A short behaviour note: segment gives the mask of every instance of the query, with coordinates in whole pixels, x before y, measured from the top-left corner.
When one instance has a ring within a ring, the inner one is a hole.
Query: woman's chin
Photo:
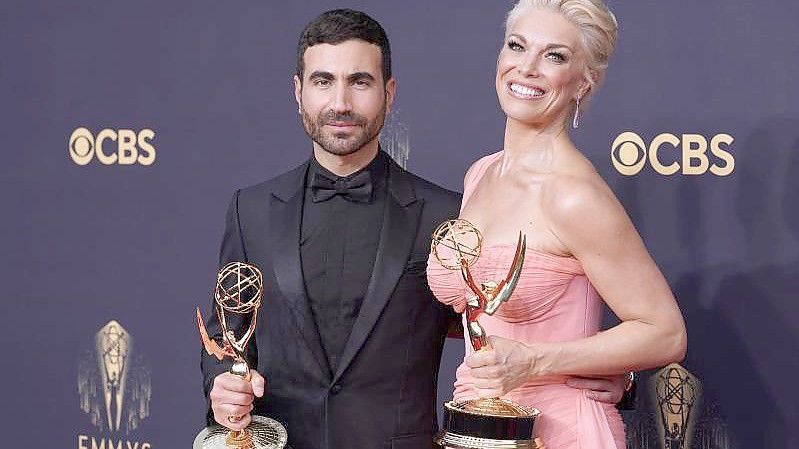
[[[519,124],[531,127],[537,127],[546,126],[549,120],[540,113],[528,111],[517,111],[512,110],[504,112],[508,120],[515,122]]]

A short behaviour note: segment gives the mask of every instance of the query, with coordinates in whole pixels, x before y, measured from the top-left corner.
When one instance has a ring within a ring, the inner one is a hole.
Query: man
[[[259,267],[264,275],[264,308],[249,355],[254,377],[249,383],[226,372],[230,365],[203,355],[202,366],[212,419],[232,429],[241,429],[250,422],[250,413],[272,417],[287,426],[290,446],[298,449],[347,448],[430,448],[436,428],[436,379],[447,327],[459,319],[433,297],[427,286],[425,272],[431,233],[440,222],[458,216],[461,195],[436,186],[402,169],[379,149],[378,136],[395,96],[396,82],[392,76],[389,42],[381,26],[364,13],[348,10],[328,11],[307,25],[299,40],[297,73],[294,78],[295,96],[305,130],[313,142],[313,156],[298,168],[258,185],[237,191],[231,203],[219,262],[246,261]],[[207,324],[210,334],[219,339],[219,327],[213,314]]]

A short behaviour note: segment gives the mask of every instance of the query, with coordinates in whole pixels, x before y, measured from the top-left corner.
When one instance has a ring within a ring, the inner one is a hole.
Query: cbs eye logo
[[[711,174],[722,177],[731,174],[735,167],[734,157],[728,150],[734,139],[730,134],[717,134],[708,140],[705,136],[697,134],[683,134],[679,137],[673,134],[665,133],[658,135],[648,144],[635,132],[624,132],[614,140],[611,150],[611,158],[613,165],[618,172],[627,176],[633,176],[639,173],[647,163],[658,173],[669,176],[679,172],[684,175],[702,175],[709,171]]]
[[[103,129],[94,136],[87,128],[79,127],[73,131],[69,139],[68,150],[70,156],[75,163],[82,166],[90,163],[95,156],[102,165],[130,165],[137,164],[148,166],[154,163],[156,156],[156,149],[151,143],[156,134],[150,129],[143,129],[137,133],[129,129],[114,130],[110,129]],[[115,145],[109,144],[105,141],[114,141]]]

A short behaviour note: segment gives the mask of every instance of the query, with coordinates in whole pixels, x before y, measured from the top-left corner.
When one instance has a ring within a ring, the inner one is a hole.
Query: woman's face
[[[547,126],[558,121],[564,122],[578,94],[584,94],[588,85],[584,77],[584,58],[580,44],[580,35],[577,27],[556,11],[540,8],[531,8],[521,14],[507,31],[506,37],[497,61],[496,89],[501,107],[508,117],[530,125]]]

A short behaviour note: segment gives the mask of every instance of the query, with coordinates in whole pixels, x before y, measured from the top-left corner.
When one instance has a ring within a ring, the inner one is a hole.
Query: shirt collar
[[[311,182],[315,173],[322,175],[333,181],[340,179],[350,179],[362,172],[367,170],[369,171],[373,186],[377,187],[384,184],[388,171],[387,156],[380,147],[376,155],[366,166],[355,172],[346,176],[339,176],[322,166],[312,154],[306,178],[306,186],[310,186]]]

